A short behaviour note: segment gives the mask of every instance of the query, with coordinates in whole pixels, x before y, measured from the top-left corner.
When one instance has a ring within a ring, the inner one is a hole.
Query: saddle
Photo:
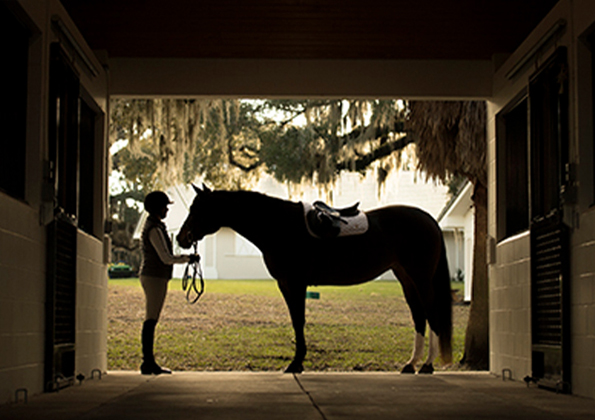
[[[349,236],[364,233],[368,227],[367,217],[364,212],[358,209],[359,203],[353,205],[345,208],[334,208],[321,201],[317,201],[311,204],[303,203],[306,225],[309,232],[312,236],[319,238],[333,238],[341,236]]]

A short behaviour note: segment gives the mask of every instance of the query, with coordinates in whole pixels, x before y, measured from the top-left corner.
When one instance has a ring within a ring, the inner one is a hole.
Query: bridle
[[[193,262],[189,262],[186,266],[182,280],[182,287],[184,292],[186,292],[186,300],[191,304],[195,304],[204,292],[205,286],[202,269],[199,260]],[[195,255],[197,255],[198,242],[194,241],[192,245]],[[200,290],[198,289],[196,283],[197,275],[200,281]],[[194,293],[196,295],[191,298]]]

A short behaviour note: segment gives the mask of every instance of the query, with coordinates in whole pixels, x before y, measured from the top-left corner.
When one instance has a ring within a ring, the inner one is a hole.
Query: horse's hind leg
[[[432,374],[434,371],[433,363],[439,353],[439,339],[436,333],[432,330],[430,330],[429,344],[429,348],[428,355],[426,360],[422,366],[419,371],[420,374]]]
[[[409,280],[408,276],[402,272],[399,277],[399,275],[395,272],[401,283],[405,297],[411,312],[415,329],[415,334],[413,350],[411,358],[406,364],[401,371],[401,373],[415,373],[415,365],[422,359],[424,351],[425,332],[427,319],[426,318],[422,303],[416,288]]]
[[[286,369],[284,373],[301,373],[303,370],[303,363],[307,350],[304,333],[305,317],[305,295],[306,289],[305,285],[295,284],[289,284],[286,282],[278,281],[279,288],[283,295],[289,310],[293,328],[295,335],[295,352],[294,359]]]
[[[423,356],[424,348],[424,344],[425,338],[423,334],[415,330],[415,335],[412,356],[403,368],[402,367],[401,373],[411,373],[411,374],[415,373],[415,366]]]

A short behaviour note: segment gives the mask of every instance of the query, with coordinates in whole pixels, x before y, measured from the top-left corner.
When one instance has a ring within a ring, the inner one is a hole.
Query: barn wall
[[[31,392],[41,392],[44,362],[45,284],[45,231],[39,224],[39,213],[27,204],[0,193],[0,277],[4,292],[0,298],[0,404],[12,399],[16,389],[27,388]]]
[[[568,54],[570,137],[570,194],[564,194],[564,224],[570,228],[570,340],[571,392],[577,395],[595,398],[595,281],[595,235],[593,127],[593,81],[592,52],[587,46],[587,41],[595,26],[595,4],[586,0],[576,1],[562,0],[532,33],[521,46],[497,72],[494,79],[494,95],[489,104],[488,149],[489,183],[489,241],[488,245],[490,264],[490,371],[501,375],[503,369],[511,369],[513,378],[519,380],[531,374],[532,364],[530,243],[528,230],[502,239],[498,207],[498,169],[496,115],[527,88],[530,75],[560,46],[567,46]],[[537,51],[533,49],[562,18],[566,25],[555,37],[557,41],[543,44]],[[527,55],[533,58],[513,76],[510,70]]]
[[[571,18],[574,24],[573,52],[571,64],[573,68],[571,74],[573,96],[571,104],[575,111],[571,120],[572,128],[575,134],[571,152],[577,165],[575,179],[577,196],[573,216],[574,233],[571,239],[571,318],[572,326],[571,331],[572,339],[571,350],[573,390],[576,394],[595,398],[595,321],[595,246],[595,131],[593,127],[593,118],[595,110],[593,88],[595,69],[593,65],[593,43],[587,48],[587,40],[595,31],[595,4],[588,0],[574,0]]]
[[[79,75],[81,88],[100,113],[107,115],[107,77],[102,66],[86,45],[58,0],[20,0],[2,3],[2,13],[7,13],[30,32],[27,69],[24,190],[22,197],[0,189],[0,280],[4,292],[0,298],[0,404],[14,400],[17,389],[26,389],[29,396],[45,390],[47,298],[46,294],[48,257],[47,240],[47,229],[54,219],[53,191],[48,187],[47,176],[49,154],[48,131],[50,44],[56,41],[65,42],[64,34],[59,35],[52,19],[59,19],[97,70],[97,75],[90,74],[78,57],[72,64]],[[107,283],[104,253],[104,222],[106,214],[107,181],[106,172],[106,117],[96,121],[94,142],[90,147],[94,150],[94,161],[80,164],[95,167],[94,180],[89,186],[94,215],[86,228],[92,235],[77,229],[76,239],[77,247],[76,263],[75,372],[89,377],[93,369],[106,370],[106,309]],[[19,140],[4,137],[0,134],[2,145]]]

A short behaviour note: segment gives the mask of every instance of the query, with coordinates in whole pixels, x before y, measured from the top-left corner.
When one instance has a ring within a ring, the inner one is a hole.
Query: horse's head
[[[177,236],[177,241],[182,248],[190,248],[195,241],[202,240],[204,236],[217,232],[221,227],[219,220],[219,215],[213,203],[213,192],[204,185],[202,189],[192,185],[196,193],[196,196],[190,208],[190,211]]]

